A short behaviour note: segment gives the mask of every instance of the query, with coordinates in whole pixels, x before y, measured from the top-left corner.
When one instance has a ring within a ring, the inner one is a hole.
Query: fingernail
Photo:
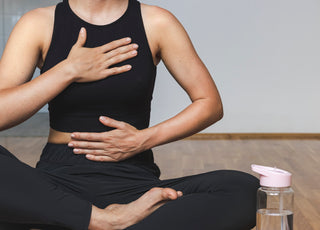
[[[79,153],[79,149],[74,149],[74,153]]]
[[[129,37],[127,38],[126,39],[127,42],[131,41],[131,38]]]
[[[84,33],[84,27],[82,27],[80,31],[80,33]]]
[[[133,55],[137,54],[137,51],[135,50],[131,52]]]
[[[74,145],[71,143],[68,144],[69,147],[73,147]]]
[[[71,137],[74,138],[75,138],[75,134],[71,134]]]
[[[106,117],[102,116],[100,116],[100,120],[101,120],[105,121],[106,119]]]
[[[134,43],[133,48],[138,48],[139,47],[136,43],[135,45]]]
[[[133,67],[131,65],[127,65],[126,68],[127,69],[129,70]]]

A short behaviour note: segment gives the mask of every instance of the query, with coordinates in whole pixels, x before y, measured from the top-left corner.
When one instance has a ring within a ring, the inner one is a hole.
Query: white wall
[[[219,1],[215,0],[195,1],[145,0],[145,2],[162,6],[174,13],[185,26],[191,37],[197,50],[212,74],[222,96],[224,105],[225,115],[221,121],[206,130],[208,132],[320,132],[320,31],[320,0],[258,0],[233,0]],[[174,114],[186,105],[188,100],[170,80],[162,65],[159,72],[152,117],[154,123]]]
[[[173,12],[186,28],[199,54],[211,72],[223,99],[225,115],[222,121],[205,130],[205,132],[309,132],[320,133],[320,108],[319,104],[320,90],[320,0],[284,0],[280,1],[272,0],[228,0],[224,1],[210,0],[194,1],[188,0],[181,1],[159,0],[142,0],[142,2],[161,6]],[[182,110],[189,103],[189,99],[170,76],[161,63],[158,69],[158,73],[152,111],[152,124],[162,121]],[[0,0],[0,53],[9,34],[18,17],[24,12],[33,8],[46,5],[55,4],[58,0],[51,1],[37,0]]]

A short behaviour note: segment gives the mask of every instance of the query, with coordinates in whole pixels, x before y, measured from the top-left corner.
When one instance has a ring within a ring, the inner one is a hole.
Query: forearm
[[[47,103],[56,96],[68,86],[72,81],[72,75],[70,69],[65,62],[62,62],[57,65],[45,73],[36,78],[31,81],[12,88],[4,89],[0,91],[0,130],[4,130],[14,126],[24,121],[30,117],[40,109]]]
[[[223,114],[222,104],[220,100],[208,99],[199,99],[195,101],[184,110],[172,118],[154,126],[141,131],[144,138],[144,145],[145,149],[149,149],[160,145],[178,140],[192,135],[206,128],[216,122],[222,118]]]

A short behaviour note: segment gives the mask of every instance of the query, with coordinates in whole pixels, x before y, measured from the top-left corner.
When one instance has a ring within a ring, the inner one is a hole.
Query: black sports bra
[[[103,115],[118,120],[126,122],[134,126],[138,129],[143,129],[149,127],[150,111],[150,107],[156,74],[156,70],[144,28],[141,13],[140,3],[136,0],[130,0],[126,12],[117,20],[111,24],[100,26],[88,23],[77,16],[71,9],[67,0],[65,0],[56,6],[54,29],[51,44],[43,67],[41,73],[45,72],[66,58],[76,41],[81,27],[85,27],[87,31],[87,38],[86,47],[96,47],[121,38],[127,37],[131,37],[133,42],[139,44],[138,55],[132,59],[119,63],[118,66],[126,64],[131,64],[133,68],[128,72],[113,76],[107,78],[99,81],[87,83],[73,83],[51,101],[49,103],[50,125],[53,129],[64,132],[100,132],[113,129],[102,125],[99,121],[99,116]]]

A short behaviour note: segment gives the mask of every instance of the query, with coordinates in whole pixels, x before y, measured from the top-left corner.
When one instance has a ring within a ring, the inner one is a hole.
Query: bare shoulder
[[[52,27],[54,19],[54,12],[55,6],[50,6],[52,7],[38,8],[30,11],[26,13],[19,19],[17,23],[13,29],[9,38],[8,42],[10,42],[10,38],[12,38],[13,42],[16,42],[16,37],[23,35],[24,39],[29,39],[29,43],[40,45],[45,38],[48,31],[48,28],[52,30]]]
[[[158,6],[151,5],[145,4],[141,4],[141,8],[142,14],[145,19],[145,23],[150,24],[151,24],[154,26],[161,27],[176,23],[179,23],[176,17],[169,11],[165,9]]]
[[[20,26],[22,25],[31,29],[41,26],[46,25],[53,23],[54,17],[55,6],[49,6],[51,7],[39,8],[35,9],[28,12],[23,15],[19,20],[16,26]]]
[[[186,37],[186,33],[183,27],[176,17],[169,11],[160,7],[146,4],[141,4],[141,10],[145,28],[151,49],[154,56],[154,62],[157,63],[162,59],[162,54],[163,47],[165,47],[167,42],[168,44],[170,39],[177,36],[175,35],[183,33]]]
[[[12,85],[16,85],[28,80],[32,74],[36,65],[41,62],[43,52],[48,43],[50,43],[54,20],[55,5],[51,7],[39,8],[25,13],[18,21],[11,32],[0,60],[0,71],[1,79],[9,85],[9,80],[13,81]],[[18,62],[19,64],[19,68],[13,65]]]
[[[16,25],[13,31],[14,33],[14,30],[18,30],[25,31],[26,34],[30,34],[30,35],[35,41],[38,40],[42,41],[46,37],[48,32],[53,29],[52,28],[54,23],[54,18],[55,6],[49,6],[51,7],[39,8],[35,9],[28,12],[22,16]]]

